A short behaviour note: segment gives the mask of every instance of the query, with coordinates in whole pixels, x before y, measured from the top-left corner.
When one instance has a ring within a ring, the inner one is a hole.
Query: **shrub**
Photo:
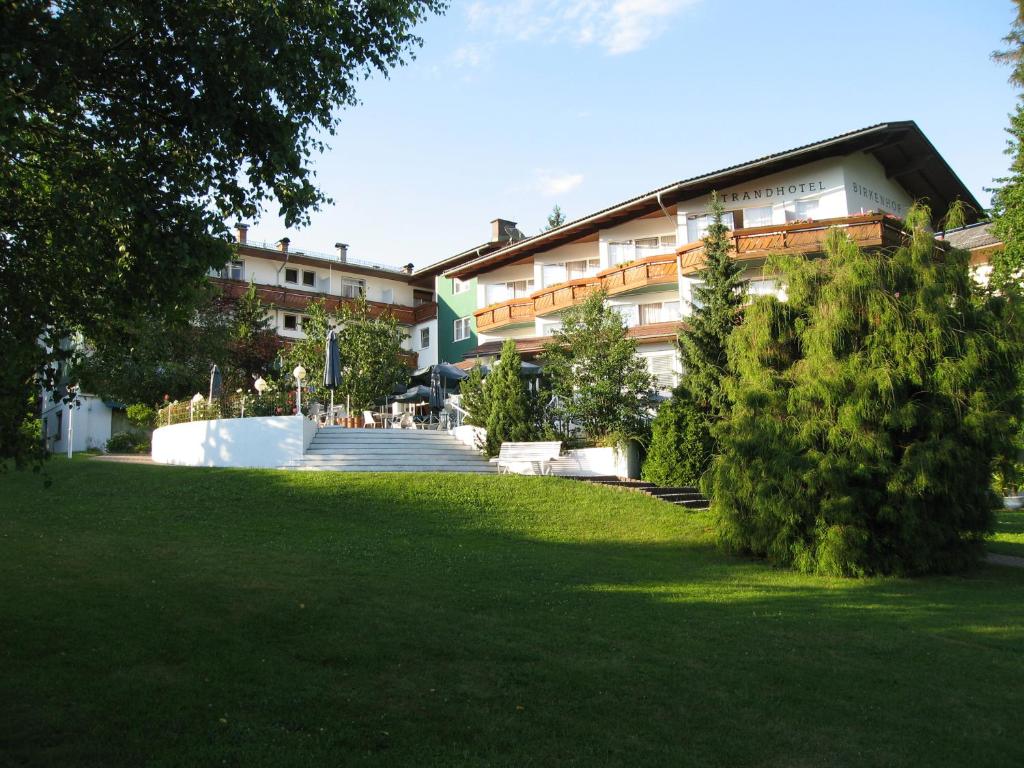
[[[989,481],[998,462],[1014,452],[1013,425],[1020,412],[1017,372],[1022,352],[1015,302],[976,289],[968,270],[968,254],[958,251],[939,252],[926,228],[931,214],[917,205],[908,214],[907,242],[892,253],[864,253],[842,233],[832,231],[825,245],[827,259],[775,258],[768,265],[787,284],[788,303],[764,296],[753,303],[729,341],[731,413],[714,428],[721,448],[712,472],[712,504],[722,543],[729,549],[763,556],[774,563],[825,574],[850,575],[947,571],[969,566],[981,553],[997,501]]]
[[[643,479],[661,486],[697,486],[711,463],[713,444],[706,413],[695,404],[687,392],[680,387],[672,399],[662,404],[652,425],[652,438],[642,472]]]
[[[481,366],[477,365],[470,370],[468,378],[461,382],[460,389],[460,405],[469,415],[465,422],[476,426],[485,427],[488,419],[489,411],[489,401],[486,390]]]
[[[130,424],[134,427],[141,430],[150,430],[154,428],[156,417],[156,410],[150,406],[140,403],[128,405],[126,409],[126,416]]]
[[[506,339],[503,345],[500,360],[492,369],[487,381],[488,418],[486,424],[487,433],[485,451],[488,456],[497,456],[503,441],[525,441],[531,438],[534,430],[530,418],[527,395],[521,376],[521,360],[513,339]]]
[[[128,453],[135,452],[140,443],[140,438],[131,432],[123,432],[111,436],[106,443],[106,451],[109,453]]]

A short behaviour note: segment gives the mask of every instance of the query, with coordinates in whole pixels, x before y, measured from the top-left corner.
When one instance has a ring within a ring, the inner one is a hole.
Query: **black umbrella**
[[[210,377],[209,396],[209,401],[213,400],[215,396],[219,398],[222,388],[222,375],[219,368],[216,364],[212,365]]]
[[[426,384],[431,383],[435,374],[439,375],[446,383],[456,383],[468,378],[468,374],[455,366],[445,362],[419,369],[414,372],[411,377],[413,382]]]
[[[445,396],[443,389],[442,376],[436,372],[431,375],[431,380],[429,402],[432,409],[437,410],[443,408]]]
[[[394,397],[394,401],[401,402],[428,402],[431,397],[432,388],[422,385],[415,385],[401,394]]]
[[[323,386],[331,391],[331,419],[333,419],[334,409],[334,390],[340,386],[342,379],[339,348],[335,328],[328,331],[326,339],[326,354],[324,372]]]

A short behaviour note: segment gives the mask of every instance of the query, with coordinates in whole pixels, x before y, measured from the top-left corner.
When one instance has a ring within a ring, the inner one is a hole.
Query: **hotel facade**
[[[839,227],[864,248],[896,247],[901,241],[901,220],[916,199],[931,205],[935,229],[951,203],[959,199],[967,205],[969,221],[978,220],[981,206],[914,122],[877,125],[655,189],[533,237],[518,240],[443,270],[448,292],[464,291],[473,297],[477,308],[462,304],[452,326],[457,334],[475,333],[477,343],[463,352],[464,361],[491,361],[509,337],[526,358],[537,356],[561,324],[561,314],[596,290],[605,290],[607,303],[619,313],[661,391],[671,390],[682,373],[675,343],[677,331],[693,308],[693,291],[704,262],[702,239],[710,221],[711,191],[717,191],[725,208],[725,223],[731,231],[733,256],[743,264],[742,276],[750,295],[783,294],[784,288],[763,272],[765,259],[771,253],[820,254],[828,230]]]

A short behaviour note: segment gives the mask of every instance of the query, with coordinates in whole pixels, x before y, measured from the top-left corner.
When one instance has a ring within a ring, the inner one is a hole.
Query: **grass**
[[[988,550],[1002,554],[1024,557],[1024,512],[1017,512],[1001,511],[997,518],[995,533],[989,541]]]
[[[0,483],[0,764],[80,766],[541,765],[860,766],[1021,765],[1024,759],[1019,723],[1024,694],[1024,570],[988,566],[961,577],[833,581],[799,575],[720,555],[713,547],[708,519],[632,493],[548,478],[312,474],[129,466],[84,459],[49,463],[53,486],[44,490],[38,476],[10,473]]]

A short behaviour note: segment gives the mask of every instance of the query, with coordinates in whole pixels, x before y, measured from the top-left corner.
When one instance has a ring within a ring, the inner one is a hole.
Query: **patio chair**
[[[363,410],[364,427],[374,428],[378,427],[378,423],[376,421],[372,412],[368,410]]]

